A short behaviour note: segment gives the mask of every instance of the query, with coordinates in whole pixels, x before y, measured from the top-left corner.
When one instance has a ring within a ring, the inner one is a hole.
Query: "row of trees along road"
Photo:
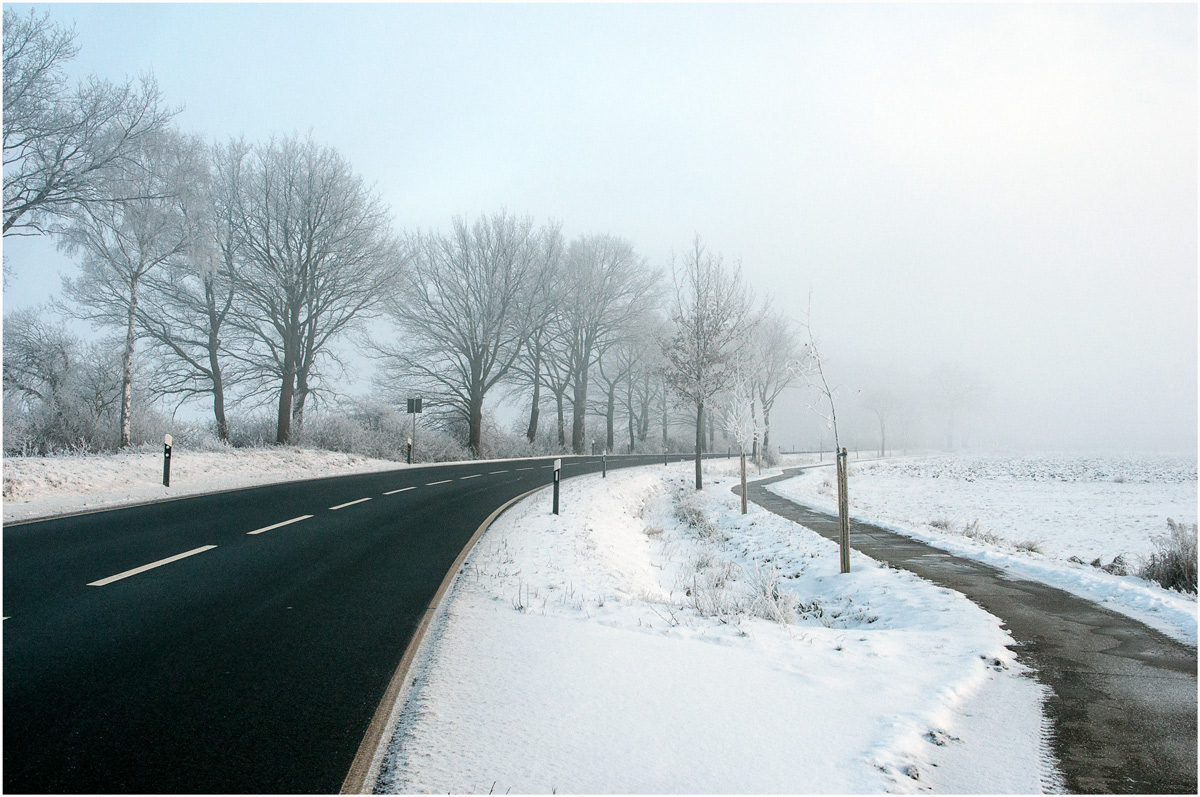
[[[130,445],[136,380],[145,377],[153,397],[211,403],[216,437],[229,440],[229,408],[273,407],[277,443],[292,442],[308,408],[345,372],[338,345],[350,340],[377,362],[377,389],[395,402],[418,391],[437,423],[460,434],[473,456],[484,454],[485,403],[490,395],[520,401],[530,414],[522,426],[529,445],[537,443],[543,407],[555,409],[557,449],[583,453],[589,446],[588,415],[604,417],[606,451],[617,449],[619,418],[629,451],[646,448],[657,425],[665,448],[671,423],[694,422],[698,488],[700,452],[712,446],[717,426],[748,448],[748,427],[767,446],[771,405],[802,370],[803,353],[789,320],[756,304],[737,267],[729,268],[696,237],[684,256],[671,262],[669,283],[624,238],[609,234],[581,235],[567,241],[558,222],[542,225],[505,211],[453,220],[448,231],[393,232],[390,211],[337,151],[298,134],[253,144],[240,139],[215,144],[177,130],[151,79],[119,87],[92,77],[72,90],[63,77],[63,63],[76,53],[72,33],[36,15],[4,10],[5,235],[49,233],[79,261],[78,275],[65,279],[58,311],[116,332],[121,349],[118,445]],[[29,402],[66,406],[37,374],[38,347],[63,338],[27,313],[15,317],[4,366],[6,402],[13,391]]]

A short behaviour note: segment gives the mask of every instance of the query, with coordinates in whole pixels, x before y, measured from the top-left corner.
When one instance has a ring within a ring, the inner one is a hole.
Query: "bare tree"
[[[121,448],[130,445],[135,343],[138,338],[139,292],[145,276],[187,248],[193,232],[182,209],[184,196],[203,180],[202,163],[196,159],[196,149],[177,133],[165,131],[143,140],[135,163],[127,170],[106,172],[111,194],[138,197],[119,203],[90,203],[76,206],[68,223],[58,228],[61,248],[70,253],[82,255],[79,278],[63,278],[64,295],[76,304],[68,312],[99,325],[125,329],[119,441]]]
[[[237,212],[242,168],[249,148],[242,140],[233,140],[227,145],[214,146],[205,162],[204,178],[185,198],[182,210],[194,234],[182,255],[166,263],[165,268],[147,275],[145,297],[137,318],[158,359],[154,389],[157,394],[177,396],[182,401],[205,396],[211,397],[217,438],[229,441],[229,427],[226,415],[227,389],[246,374],[246,364],[230,360],[227,320],[232,313],[236,274],[243,248],[242,233]],[[203,151],[203,145],[195,140],[192,145]]]
[[[891,392],[881,389],[866,391],[862,399],[864,406],[875,415],[878,421],[880,433],[879,454],[882,457],[886,455],[886,432],[888,422],[896,410],[898,402],[896,398]]]
[[[74,31],[51,22],[48,14],[21,14],[6,7],[3,16],[3,110],[4,234],[41,234],[46,218],[61,215],[73,208],[146,197],[146,185],[111,179],[107,172],[114,170],[126,174],[142,163],[138,153],[149,139],[161,133],[178,111],[162,107],[157,85],[150,75],[118,85],[91,76],[73,90],[68,86],[64,65],[78,54]]]
[[[535,272],[528,282],[526,293],[518,298],[518,311],[524,315],[525,344],[513,368],[515,386],[520,390],[528,389],[530,393],[530,414],[526,432],[527,441],[532,445],[537,437],[542,399],[541,391],[555,332],[555,311],[560,299],[564,251],[564,244],[559,223],[553,222],[540,231],[539,255],[534,265]]]
[[[617,339],[603,349],[597,363],[596,374],[603,389],[603,400],[600,413],[606,420],[605,452],[611,452],[615,448],[615,430],[618,392],[621,386],[626,383],[637,361],[637,354],[632,339]]]
[[[800,378],[808,366],[803,348],[791,321],[784,315],[764,309],[754,328],[752,345],[755,370],[755,390],[763,416],[761,449],[767,453],[770,449],[770,416],[774,403],[782,392]]]
[[[721,257],[708,252],[697,235],[681,266],[672,270],[675,291],[671,315],[677,330],[664,351],[669,362],[668,379],[672,389],[695,409],[695,481],[697,491],[703,488],[701,467],[706,406],[729,382],[736,368],[736,360],[746,342],[747,331],[752,319],[751,297],[748,289],[742,282],[739,268],[727,271]]]
[[[469,222],[456,217],[449,235],[419,232],[409,237],[410,269],[402,292],[387,310],[399,328],[396,345],[375,345],[390,374],[419,386],[468,427],[468,447],[475,456],[481,456],[483,407],[487,394],[509,374],[521,351],[529,315],[521,312],[520,300],[527,295],[541,256],[538,235],[530,218],[518,219],[503,211]]]
[[[120,358],[100,344],[83,342],[60,322],[49,321],[47,308],[26,308],[5,316],[3,365],[5,450],[25,454],[46,454],[65,448],[92,450],[104,448],[104,424],[121,400]]]
[[[946,450],[954,450],[956,435],[956,420],[961,420],[962,414],[977,407],[986,394],[986,387],[982,377],[975,371],[966,369],[957,363],[949,363],[936,368],[930,377],[934,392],[934,403],[944,416],[946,423]]]
[[[560,451],[567,451],[566,422],[565,418],[566,404],[571,400],[568,396],[571,387],[574,364],[572,358],[574,351],[567,336],[564,310],[560,307],[555,310],[551,323],[549,336],[543,349],[544,361],[544,368],[542,372],[542,384],[550,392],[555,404],[557,428],[557,444]]]
[[[253,147],[242,168],[241,188],[235,195],[242,257],[234,276],[236,314],[229,320],[255,341],[246,362],[257,368],[261,379],[272,379],[279,385],[276,443],[290,443],[293,427],[302,424],[306,399],[314,388],[321,360],[334,358],[328,344],[376,312],[392,290],[404,258],[391,231],[387,208],[335,150],[295,136]]]
[[[578,237],[568,248],[566,293],[562,306],[562,325],[567,354],[563,359],[570,364],[572,397],[572,452],[583,454],[589,377],[605,346],[653,307],[657,297],[658,272],[647,267],[644,259],[636,254],[631,243],[619,237],[605,234]]]

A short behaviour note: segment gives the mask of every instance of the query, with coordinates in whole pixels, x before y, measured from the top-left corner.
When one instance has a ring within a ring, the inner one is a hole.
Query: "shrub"
[[[1138,574],[1143,578],[1154,581],[1165,588],[1193,594],[1197,594],[1197,524],[1176,523],[1173,519],[1167,519],[1169,535],[1154,539],[1156,548],[1141,568]]]

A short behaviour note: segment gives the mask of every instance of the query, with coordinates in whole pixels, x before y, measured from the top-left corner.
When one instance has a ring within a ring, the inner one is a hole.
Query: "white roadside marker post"
[[[170,467],[173,437],[169,434],[164,435],[164,453],[163,476],[163,487],[169,487],[170,477]]]
[[[554,460],[553,473],[553,514],[558,516],[559,512],[560,479],[561,477],[561,459]]]
[[[606,478],[607,473],[606,462],[606,450],[602,455],[602,478]]]

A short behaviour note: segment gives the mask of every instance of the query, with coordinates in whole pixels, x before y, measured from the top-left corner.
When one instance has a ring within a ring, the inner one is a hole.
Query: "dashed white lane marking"
[[[426,486],[432,486],[445,483],[452,481],[450,478],[445,480],[437,481],[431,483],[427,483]]]
[[[416,486],[411,486],[409,487],[401,488],[399,489],[385,492],[384,495],[390,495],[411,490],[416,489]]]
[[[499,471],[495,471],[489,472],[488,476],[489,475],[492,475],[501,474],[509,472],[508,470],[497,470]]]
[[[367,501],[371,500],[371,497],[366,497],[352,501],[328,508],[331,510],[336,510]]]
[[[522,471],[531,470],[535,468],[533,467],[526,467],[522,468],[517,468],[514,470],[518,471]]]
[[[215,548],[217,545],[207,545],[189,551],[144,565],[88,584],[88,586],[105,586],[112,583],[147,571]]]
[[[463,480],[475,478],[483,474],[474,474],[472,475],[471,475],[460,477],[460,480]]]
[[[310,518],[314,516],[310,514],[301,516],[284,521],[265,527],[248,532],[246,533],[249,535],[255,535],[278,528]]]

